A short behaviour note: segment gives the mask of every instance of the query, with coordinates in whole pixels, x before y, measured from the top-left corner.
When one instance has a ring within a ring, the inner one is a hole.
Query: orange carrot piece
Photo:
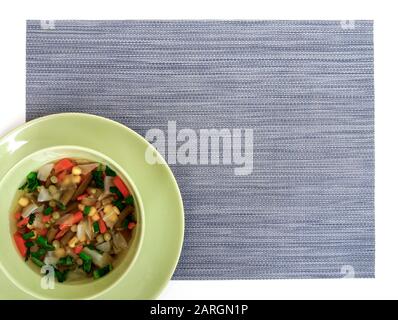
[[[22,256],[25,257],[27,253],[27,248],[25,244],[25,241],[20,233],[16,232],[15,234],[14,232],[14,240],[19,251]]]
[[[47,216],[43,216],[42,218],[42,222],[45,223],[49,222],[51,220],[51,216],[49,215]]]
[[[38,231],[38,234],[42,236],[46,236],[48,231],[48,229],[42,229]]]
[[[82,220],[84,215],[83,214],[81,211],[79,211],[75,213],[70,217],[68,217],[66,221],[65,221],[59,226],[60,230],[63,230],[68,228],[75,224],[76,224]]]
[[[66,228],[61,230],[55,235],[55,239],[57,240],[61,238],[68,232],[69,228]]]
[[[105,223],[102,218],[98,221],[99,223],[99,225],[100,233],[103,234],[107,232],[107,228]]]
[[[79,223],[83,218],[84,216],[83,212],[79,211],[77,212],[73,215],[72,224],[72,225],[75,224]]]
[[[20,221],[17,223],[17,227],[20,228],[28,224],[29,220],[29,217],[25,217],[27,218],[24,218]]]
[[[130,222],[128,225],[128,229],[132,230],[136,225],[136,223],[134,222]]]
[[[80,254],[81,253],[83,249],[83,245],[79,245],[75,247],[74,252],[76,254]]]
[[[66,176],[67,175],[67,171],[63,171],[57,175],[57,178],[58,182],[62,182]]]
[[[87,197],[89,195],[85,194],[83,194],[79,196],[78,195],[77,200],[80,201]]]
[[[66,158],[64,159],[62,159],[55,164],[54,166],[54,170],[56,174],[60,173],[62,171],[67,171],[73,168],[74,166],[74,164],[70,159]]]
[[[115,185],[125,198],[129,195],[129,191],[127,187],[119,176],[116,176],[113,181]]]

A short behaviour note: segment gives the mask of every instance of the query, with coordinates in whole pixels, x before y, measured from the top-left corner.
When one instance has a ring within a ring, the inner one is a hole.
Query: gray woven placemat
[[[168,121],[176,121],[178,130],[183,128],[202,129],[253,129],[254,141],[253,173],[237,177],[234,173],[235,165],[171,165],[181,189],[186,209],[186,228],[185,245],[174,279],[224,279],[321,278],[342,277],[347,274],[359,277],[374,277],[375,244],[374,231],[374,95],[373,72],[373,23],[368,21],[70,21],[27,21],[27,119],[60,112],[86,112],[114,119],[145,135],[150,128],[167,129]]]

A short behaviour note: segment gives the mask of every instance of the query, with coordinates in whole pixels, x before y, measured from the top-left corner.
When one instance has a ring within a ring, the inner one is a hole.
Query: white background
[[[375,23],[375,73],[376,113],[376,279],[291,280],[235,281],[171,281],[160,298],[167,299],[398,299],[398,221],[397,200],[398,196],[397,177],[398,160],[397,156],[398,132],[396,94],[398,90],[397,70],[397,11],[391,4],[397,1],[343,1],[339,0],[327,1],[214,1],[203,0],[195,2],[189,1],[124,1],[39,1],[2,1],[0,12],[1,57],[0,80],[1,95],[0,110],[0,136],[25,121],[25,19],[205,19],[345,19],[373,19]]]

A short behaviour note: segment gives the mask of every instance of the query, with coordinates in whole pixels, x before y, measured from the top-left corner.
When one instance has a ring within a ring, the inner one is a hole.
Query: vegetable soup
[[[57,282],[62,282],[74,279],[88,278],[99,279],[111,271],[118,256],[127,249],[132,239],[137,222],[136,217],[136,209],[133,196],[123,179],[109,166],[83,159],[71,159],[65,158],[52,163],[45,164],[38,171],[29,173],[24,183],[20,188],[24,194],[18,199],[17,208],[14,213],[16,230],[13,235],[16,246],[24,259],[31,262],[41,268],[46,265],[53,266]]]

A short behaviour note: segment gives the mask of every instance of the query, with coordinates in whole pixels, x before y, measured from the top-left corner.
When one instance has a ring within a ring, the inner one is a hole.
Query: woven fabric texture
[[[185,244],[174,279],[252,279],[374,277],[375,251],[374,220],[374,91],[373,68],[373,23],[369,21],[57,21],[27,21],[27,59],[26,80],[27,119],[62,112],[83,112],[100,115],[119,121],[145,136],[150,129],[159,128],[166,133],[170,121],[176,124],[178,131],[185,128],[194,129],[198,138],[202,129],[253,129],[253,165],[251,174],[235,175],[236,163],[221,165],[199,163],[185,165],[178,162],[171,165],[180,186],[185,206],[186,223]]]

